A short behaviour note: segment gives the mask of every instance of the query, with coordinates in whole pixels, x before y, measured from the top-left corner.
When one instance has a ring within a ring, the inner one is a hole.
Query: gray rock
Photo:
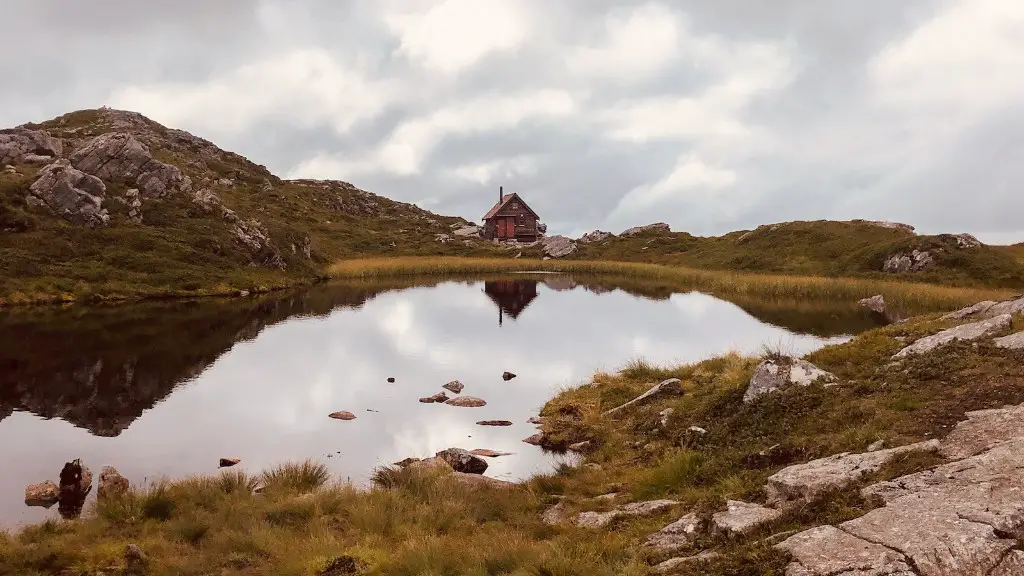
[[[666,428],[672,415],[676,411],[672,408],[668,408],[659,412],[660,420],[659,420],[661,427]]]
[[[129,574],[140,574],[144,573],[148,560],[140,547],[135,544],[128,544],[125,549],[124,554],[126,572]]]
[[[945,458],[953,460],[967,458],[1024,435],[1024,404],[1016,406],[968,412],[965,415],[967,419],[958,423],[954,428],[941,442],[940,452]]]
[[[435,235],[435,241],[442,243],[447,243],[453,240],[450,235],[441,233]]]
[[[999,347],[1014,350],[1019,350],[1024,349],[1024,331],[1021,331],[1008,336],[994,339],[994,343]]]
[[[688,545],[691,540],[702,528],[702,523],[696,514],[690,513],[666,526],[659,531],[648,536],[644,545],[660,553],[668,553],[673,552]]]
[[[578,243],[588,243],[599,242],[607,239],[613,236],[611,233],[598,230],[593,231],[585,234],[579,238]]]
[[[727,500],[727,510],[712,514],[712,525],[718,530],[730,534],[743,534],[761,524],[775,519],[781,516],[782,512],[755,504],[732,500]]]
[[[755,370],[743,398],[744,403],[750,403],[762,395],[774,392],[790,385],[807,386],[819,380],[823,381],[826,385],[835,383],[836,379],[834,375],[819,368],[803,359],[787,357],[783,357],[778,359],[770,358],[763,361]]]
[[[913,233],[915,231],[915,227],[908,224],[889,221],[879,221],[869,220],[855,219],[850,221],[853,223],[868,224],[884,228],[900,230]]]
[[[884,448],[885,442],[881,439],[870,444],[867,449],[868,452],[875,452],[880,450]]]
[[[918,576],[911,568],[904,555],[878,544],[872,543],[849,534],[832,526],[819,526],[794,535],[774,547],[790,553],[793,557],[793,562],[787,567],[786,576]]]
[[[568,450],[575,452],[584,452],[589,451],[592,445],[590,441],[583,441],[581,442],[575,443],[568,446]]]
[[[30,485],[26,487],[24,503],[28,506],[50,508],[59,501],[59,487],[53,481],[46,481],[44,482]]]
[[[684,393],[680,380],[676,378],[670,378],[656,385],[644,393],[630,401],[617,407],[611,409],[604,412],[603,415],[607,416],[621,411],[628,408],[646,403],[660,397],[666,396],[681,395]]]
[[[21,157],[21,162],[27,164],[40,165],[47,164],[51,163],[54,159],[53,157],[49,156],[34,154],[26,154]]]
[[[1019,297],[1017,298],[997,303],[990,308],[985,313],[985,315],[990,317],[1003,314],[1018,315],[1024,315],[1024,297]]]
[[[557,235],[555,236],[545,237],[541,242],[542,249],[547,256],[551,258],[561,258],[569,255],[573,253],[577,250],[577,244],[565,236]]]
[[[566,524],[569,522],[569,518],[564,500],[559,502],[545,511],[542,515],[542,521],[546,524],[552,526]]]
[[[670,573],[680,567],[691,564],[709,562],[720,557],[720,553],[711,551],[706,551],[698,554],[686,557],[672,558],[664,561],[654,566],[653,569],[656,573],[663,574]]]
[[[1012,321],[1012,316],[1008,314],[1003,314],[995,317],[954,327],[920,339],[896,353],[893,358],[897,359],[906,357],[912,354],[921,354],[932,350],[944,344],[957,340],[973,341],[993,334],[1008,327]]]
[[[104,466],[101,470],[98,481],[97,496],[99,500],[120,496],[128,492],[130,485],[128,480],[124,477],[114,468],[109,466]]]
[[[671,232],[670,226],[666,223],[659,222],[646,225],[629,228],[621,233],[621,237],[629,237],[644,233],[652,232],[663,233],[667,233]]]
[[[607,526],[616,519],[626,517],[650,516],[664,511],[676,505],[677,501],[667,500],[652,500],[654,501],[637,502],[623,505],[607,512],[583,512],[578,515],[575,522],[577,526],[589,528],[601,528]]]
[[[998,303],[994,301],[984,301],[944,315],[941,319],[946,320],[960,320],[972,316],[985,314],[990,309]]]
[[[463,238],[480,238],[479,227],[475,226],[467,226],[461,228],[455,229],[453,233],[456,237]]]
[[[483,474],[488,467],[488,463],[484,459],[474,455],[465,449],[457,448],[450,448],[443,451],[437,452],[435,456],[442,459],[450,465],[454,471],[470,474]]]
[[[896,254],[887,259],[883,265],[883,272],[890,273],[899,273],[918,272],[926,270],[934,264],[934,259],[930,253],[926,251],[914,250],[911,254]]]
[[[159,198],[174,192],[187,192],[191,190],[191,180],[176,167],[154,159],[147,148],[130,134],[121,132],[112,132],[97,137],[70,156],[70,160],[73,167],[107,181],[126,183],[140,189],[144,198]]]
[[[461,396],[446,401],[445,404],[460,407],[482,407],[486,405],[486,402],[482,399],[470,396]]]
[[[972,235],[965,233],[951,235],[956,240],[958,248],[965,249],[977,248],[983,245],[982,242]]]
[[[878,314],[885,314],[887,309],[883,295],[876,295],[869,298],[865,298],[858,301],[859,305],[868,309]]]
[[[10,165],[5,165],[2,171],[3,174],[10,174],[14,175],[19,174],[17,170],[14,166]]]
[[[938,439],[924,442],[859,454],[843,453],[784,468],[768,478],[765,488],[769,504],[775,506],[794,501],[810,502],[826,492],[845,487],[859,480],[865,475],[876,472],[884,465],[901,454],[919,451],[937,451],[941,447]]]
[[[456,380],[444,384],[442,387],[458,395],[464,389],[464,385],[460,382]]]
[[[45,167],[40,171],[38,179],[30,186],[29,195],[26,200],[32,206],[46,207],[54,214],[76,224],[82,224],[92,227],[106,224],[109,220],[109,214],[102,206],[106,191],[106,187],[100,179],[73,168],[67,159],[61,159]]]
[[[61,156],[63,149],[60,139],[51,136],[45,132],[32,130],[24,128],[0,129],[0,165],[8,164],[16,162],[29,162],[25,159],[30,156],[34,158],[45,157],[48,163],[55,158]]]
[[[705,435],[707,432],[707,430],[701,427],[695,426],[691,426],[688,428],[688,432],[689,432],[700,435]]]

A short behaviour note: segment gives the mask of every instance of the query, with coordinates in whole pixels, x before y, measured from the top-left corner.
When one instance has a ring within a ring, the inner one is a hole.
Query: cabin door
[[[513,238],[515,234],[514,226],[515,228],[514,218],[500,218],[498,221],[498,238],[508,239]]]

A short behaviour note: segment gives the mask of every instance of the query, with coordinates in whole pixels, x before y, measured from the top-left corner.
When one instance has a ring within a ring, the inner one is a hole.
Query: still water
[[[489,461],[487,475],[512,480],[552,469],[557,457],[520,441],[536,431],[527,421],[561,388],[585,382],[596,370],[614,370],[637,356],[658,364],[691,362],[733,350],[752,353],[771,343],[801,354],[873,326],[875,321],[847,303],[830,307],[726,301],[704,294],[539,274],[506,279],[440,282],[430,285],[328,284],[300,293],[223,301],[197,301],[100,307],[42,308],[0,312],[0,525],[15,525],[55,516],[57,509],[29,508],[22,503],[26,484],[56,479],[64,463],[78,457],[97,475],[102,466],[113,465],[134,483],[215,471],[222,456],[242,459],[236,468],[255,472],[281,462],[313,458],[326,464],[338,477],[364,483],[375,467],[413,456],[426,457],[448,447],[483,448],[515,453]],[[453,379],[465,384],[463,394],[484,398],[486,407],[466,408],[417,402]],[[512,427],[491,428],[475,425],[480,420],[511,420]],[[349,410],[358,417],[350,422],[329,419],[329,412]],[[519,375],[508,382],[500,376],[507,370]]]

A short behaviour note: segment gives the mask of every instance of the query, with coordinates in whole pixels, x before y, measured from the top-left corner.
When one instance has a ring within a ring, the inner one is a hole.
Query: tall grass
[[[538,271],[614,276],[626,279],[667,282],[679,287],[702,291],[721,296],[737,295],[770,299],[808,299],[853,301],[880,293],[893,305],[917,309],[947,309],[989,299],[1001,299],[1013,295],[1011,290],[953,287],[903,281],[746,273],[706,270],[651,264],[604,261],[570,261],[444,257],[401,257],[397,258],[371,258],[340,261],[328,267],[328,275],[334,279],[401,277],[461,277],[478,274]]]

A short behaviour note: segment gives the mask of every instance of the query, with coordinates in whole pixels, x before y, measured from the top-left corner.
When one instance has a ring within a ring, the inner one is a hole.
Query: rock
[[[1017,298],[997,303],[988,309],[985,313],[986,316],[991,317],[1004,314],[1017,315],[1024,315],[1024,297],[1017,297]]]
[[[873,473],[897,456],[911,452],[939,451],[940,445],[938,439],[884,450],[857,454],[843,453],[787,467],[769,477],[765,487],[768,503],[775,506],[794,501],[810,502],[826,492],[845,487],[857,481],[865,475]]]
[[[219,458],[219,467],[221,468],[234,466],[240,463],[240,459],[236,458]]]
[[[389,377],[385,380],[389,383],[393,383],[396,381],[394,377]]]
[[[896,254],[887,259],[883,265],[883,272],[890,273],[899,273],[918,272],[926,270],[934,264],[934,259],[928,251],[913,250],[910,255],[902,254]]]
[[[743,403],[750,403],[762,395],[774,392],[790,385],[807,386],[821,379],[826,385],[836,382],[835,376],[802,359],[787,357],[783,357],[778,359],[770,358],[763,361],[755,370],[743,398]]]
[[[629,237],[644,233],[667,233],[671,232],[670,226],[665,223],[654,223],[646,225],[629,228],[621,233],[621,237]]]
[[[260,192],[265,193],[274,191],[273,185],[268,178],[264,178],[260,186]]]
[[[915,227],[907,224],[888,221],[877,221],[869,220],[855,219],[850,221],[853,223],[867,224],[885,228],[900,230],[912,233],[915,231]]]
[[[0,130],[0,165],[26,161],[26,156],[46,157],[48,161],[60,156],[64,150],[60,139],[51,136],[45,132],[21,128]]]
[[[482,399],[470,396],[462,396],[447,400],[444,404],[460,407],[482,407],[486,405],[486,402]]]
[[[967,419],[958,423],[950,433],[941,441],[940,454],[949,460],[958,460],[979,454],[996,446],[1024,435],[1024,404],[1016,406],[968,412],[965,415]]]
[[[523,442],[533,445],[537,446],[541,446],[545,439],[544,433],[538,433],[523,439]]]
[[[460,472],[454,472],[452,477],[457,483],[474,487],[509,489],[514,488],[516,484],[506,481],[477,474],[473,474]]]
[[[340,411],[329,414],[329,417],[335,419],[347,421],[353,420],[357,417],[351,412],[347,411]]]
[[[1008,336],[994,339],[994,343],[999,347],[1014,350],[1019,350],[1024,349],[1024,331],[1021,331]]]
[[[583,466],[588,469],[598,471],[603,470],[602,466],[596,463],[587,463]]]
[[[408,468],[428,471],[441,472],[453,472],[450,464],[442,458],[436,456],[431,458],[419,459],[406,465]]]
[[[670,378],[656,385],[643,394],[624,404],[606,411],[602,414],[606,416],[616,413],[628,408],[646,403],[658,398],[666,396],[678,396],[684,393],[680,380],[676,378]]]
[[[976,322],[960,325],[920,339],[896,353],[893,357],[895,359],[904,358],[912,354],[921,354],[932,350],[944,344],[957,340],[973,341],[993,334],[1008,327],[1012,321],[1012,317],[1009,313]]]
[[[404,468],[409,466],[417,462],[419,462],[423,459],[413,457],[409,457],[404,459],[400,461],[394,462],[393,465]]]
[[[481,426],[498,427],[504,427],[511,426],[514,424],[510,421],[504,420],[486,420],[477,422],[476,424]]]
[[[543,424],[544,420],[544,418],[539,416],[531,416],[527,421],[527,423],[537,425]]]
[[[944,315],[941,319],[946,320],[959,320],[976,315],[982,315],[998,303],[994,301],[983,301],[959,310]]]
[[[77,518],[80,514],[86,498],[92,489],[92,474],[88,468],[82,464],[80,459],[66,463],[60,473],[58,510],[64,518]]]
[[[73,168],[67,160],[61,159],[45,167],[39,172],[39,176],[29,189],[29,196],[25,199],[30,205],[46,207],[55,215],[77,224],[83,224],[91,227],[108,224],[109,214],[102,206],[106,191],[106,187],[100,179]]]
[[[1011,550],[1003,560],[993,571],[989,573],[989,576],[1019,576],[1024,574],[1024,551],[1018,550]]]
[[[603,241],[613,236],[611,233],[598,230],[594,230],[581,236],[578,242],[583,243],[590,243]]]
[[[878,544],[872,543],[849,534],[832,526],[820,526],[799,533],[774,546],[791,554],[793,559],[786,572],[787,576],[873,576],[919,576],[911,568],[904,555]]]
[[[148,560],[140,547],[135,544],[128,544],[125,549],[123,555],[125,562],[125,570],[127,574],[144,574]]]
[[[551,526],[566,524],[569,522],[569,518],[564,501],[559,501],[558,503],[548,509],[542,514],[541,518],[544,523]]]
[[[457,394],[461,393],[464,388],[464,384],[456,380],[447,383],[441,387]]]
[[[442,233],[440,234],[435,234],[435,241],[439,242],[444,244],[452,241],[452,237],[447,234]]]
[[[958,248],[965,249],[970,249],[982,246],[982,242],[972,235],[965,233],[951,235],[956,240]]]
[[[18,174],[17,170],[14,166],[10,165],[5,165],[2,171],[3,174],[13,174],[11,175]]]
[[[41,165],[47,164],[51,163],[54,159],[52,156],[47,156],[34,154],[26,154],[21,158],[21,162],[26,164]]]
[[[544,237],[541,241],[541,246],[545,255],[551,258],[561,258],[569,255],[573,253],[577,250],[577,244],[565,236],[555,235],[556,236]]]
[[[691,432],[700,435],[705,435],[707,432],[707,430],[701,427],[695,426],[691,426],[688,428],[688,432]]]
[[[868,309],[878,314],[886,315],[886,304],[883,295],[876,295],[869,298],[865,298],[858,301],[859,305]]]
[[[448,397],[446,393],[442,391],[432,396],[428,397],[420,398],[418,402],[425,403],[443,403],[447,401]]]
[[[480,231],[479,227],[475,226],[468,226],[460,228],[454,230],[453,233],[456,237],[463,238],[480,238],[479,230]]]
[[[453,470],[460,472],[471,474],[483,474],[488,467],[487,462],[481,458],[472,454],[468,451],[460,448],[451,448],[436,453],[436,457],[441,458],[450,465]]]
[[[475,449],[469,452],[476,456],[486,457],[491,458],[513,455],[513,453],[503,452],[496,451],[488,449]]]
[[[668,408],[659,412],[660,421],[659,420],[661,427],[667,427],[671,415],[676,411],[672,408]]]
[[[59,487],[51,481],[44,482],[30,485],[26,487],[24,503],[28,506],[32,506],[49,508],[58,502],[60,493]]]
[[[673,552],[686,546],[702,527],[702,523],[696,514],[690,513],[663,528],[659,531],[648,536],[645,542],[645,546],[651,548],[657,552],[662,553]]]
[[[335,558],[322,569],[318,572],[317,576],[343,576],[356,575],[361,572],[361,567],[358,561],[354,557],[347,555],[343,555]]]
[[[883,440],[879,440],[874,442],[868,446],[867,451],[870,452],[875,452],[881,450],[885,444]]]
[[[124,183],[139,189],[144,198],[160,198],[175,192],[187,192],[191,190],[191,180],[176,167],[154,159],[147,148],[130,134],[123,132],[112,132],[98,136],[70,156],[71,165],[77,169],[107,181]]]
[[[591,441],[583,441],[581,442],[575,443],[568,446],[568,450],[575,452],[584,452],[588,451],[591,447]]]
[[[506,371],[502,373],[502,378],[504,381],[508,381],[514,378],[516,378],[516,374]]]
[[[655,500],[651,501],[632,503],[620,506],[608,512],[583,512],[578,515],[575,522],[578,527],[597,528],[605,527],[618,518],[627,517],[650,516],[664,511],[679,503],[671,500]]]
[[[234,180],[233,180],[229,178],[219,178],[221,179],[217,180],[217,184],[224,187],[229,187],[229,188],[234,186]]]
[[[128,492],[130,485],[128,480],[123,476],[113,467],[105,466],[101,470],[98,480],[97,497],[99,499],[113,498],[121,496]]]
[[[755,504],[732,500],[727,500],[727,510],[713,514],[712,519],[712,525],[718,530],[730,534],[742,534],[761,524],[775,519],[781,516],[782,512]]]
[[[654,566],[653,569],[656,573],[663,574],[670,573],[680,567],[689,564],[709,562],[720,557],[721,553],[710,551],[705,551],[693,556],[674,558],[664,561]]]

